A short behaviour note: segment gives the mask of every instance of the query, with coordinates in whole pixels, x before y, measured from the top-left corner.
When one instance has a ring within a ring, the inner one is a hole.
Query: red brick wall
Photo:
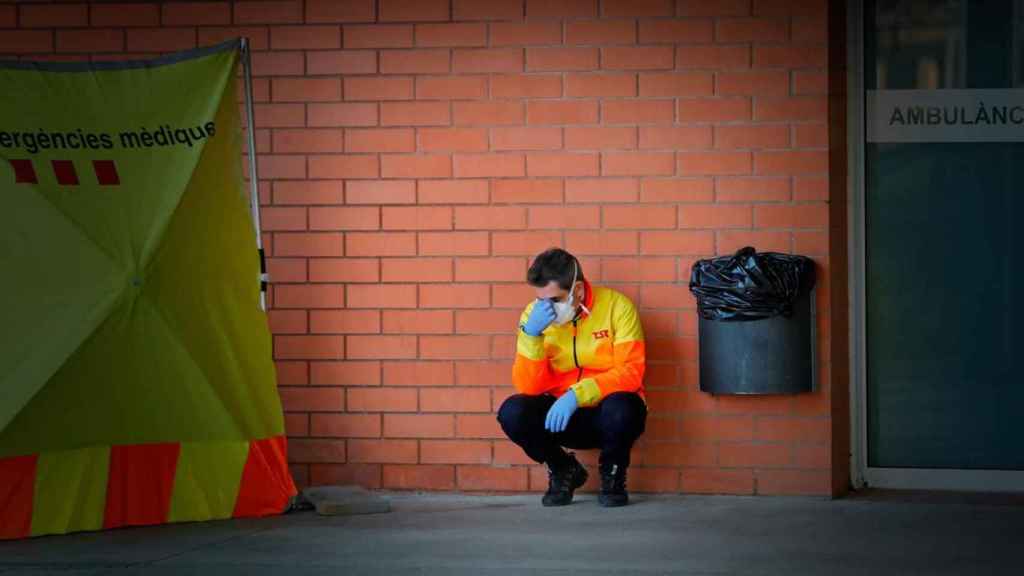
[[[511,491],[544,489],[547,477],[501,434],[493,413],[508,394],[517,316],[532,294],[523,277],[531,256],[554,244],[578,254],[590,280],[625,291],[639,306],[648,338],[649,429],[635,450],[629,485],[639,491],[832,494],[832,447],[830,332],[826,0],[299,0],[109,4],[25,2],[0,4],[0,53],[9,58],[88,59],[139,57],[209,44],[244,33],[252,40],[263,221],[273,283],[270,316],[295,477],[299,483],[360,483],[371,487]],[[695,303],[686,286],[692,261],[746,246],[812,255],[822,266],[819,293],[821,390],[801,397],[717,398],[698,392]]]

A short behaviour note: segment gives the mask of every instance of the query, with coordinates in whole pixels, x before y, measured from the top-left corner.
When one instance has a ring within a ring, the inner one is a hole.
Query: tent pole
[[[257,156],[255,142],[255,128],[252,89],[250,48],[247,37],[242,37],[240,46],[243,69],[245,90],[245,102],[247,121],[248,151],[249,161],[250,199],[252,216],[256,234],[256,242],[260,255],[261,263],[260,280],[261,284],[260,297],[261,310],[266,311],[266,286],[270,276],[266,273],[261,230],[260,203],[257,173]]]

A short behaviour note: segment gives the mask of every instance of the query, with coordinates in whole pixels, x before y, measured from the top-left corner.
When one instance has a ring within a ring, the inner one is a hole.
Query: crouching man
[[[601,488],[598,500],[603,507],[627,505],[626,475],[633,443],[644,431],[647,412],[642,383],[645,367],[645,346],[642,328],[634,304],[624,295],[611,289],[592,286],[585,278],[577,258],[562,249],[551,249],[536,257],[527,274],[527,282],[536,289],[536,299],[527,306],[521,317],[512,380],[519,393],[505,400],[497,415],[505,434],[534,460],[548,466],[549,487],[542,500],[544,507],[570,504],[575,490],[586,482],[588,474],[572,453],[566,453],[562,447],[577,449],[600,449]]]

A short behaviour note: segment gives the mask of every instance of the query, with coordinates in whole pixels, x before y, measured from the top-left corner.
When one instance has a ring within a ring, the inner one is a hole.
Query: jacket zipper
[[[574,362],[578,370],[577,383],[581,380],[582,374],[582,367],[580,367],[577,354],[577,345],[576,347],[577,339],[577,321],[575,318],[573,321],[573,352]]]

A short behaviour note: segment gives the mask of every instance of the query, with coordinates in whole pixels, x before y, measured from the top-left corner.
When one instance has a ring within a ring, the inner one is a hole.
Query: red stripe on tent
[[[114,161],[108,160],[94,160],[92,163],[97,179],[99,185],[120,185],[119,176]]]
[[[180,443],[124,446],[111,447],[104,525],[105,529],[129,525],[148,525],[166,523],[168,516],[173,486],[180,449]]]
[[[37,455],[0,459],[0,540],[30,537],[31,532]]]
[[[15,173],[15,183],[25,183],[34,184],[39,182],[31,160],[23,159],[11,159],[9,161]]]
[[[52,160],[51,162],[58,184],[65,185],[78,185],[79,181],[75,167],[72,161],[64,160]]]
[[[262,516],[280,514],[284,512],[290,499],[295,495],[297,491],[287,465],[287,453],[286,440],[284,435],[250,442],[249,454],[244,468],[234,511],[233,517]]]

